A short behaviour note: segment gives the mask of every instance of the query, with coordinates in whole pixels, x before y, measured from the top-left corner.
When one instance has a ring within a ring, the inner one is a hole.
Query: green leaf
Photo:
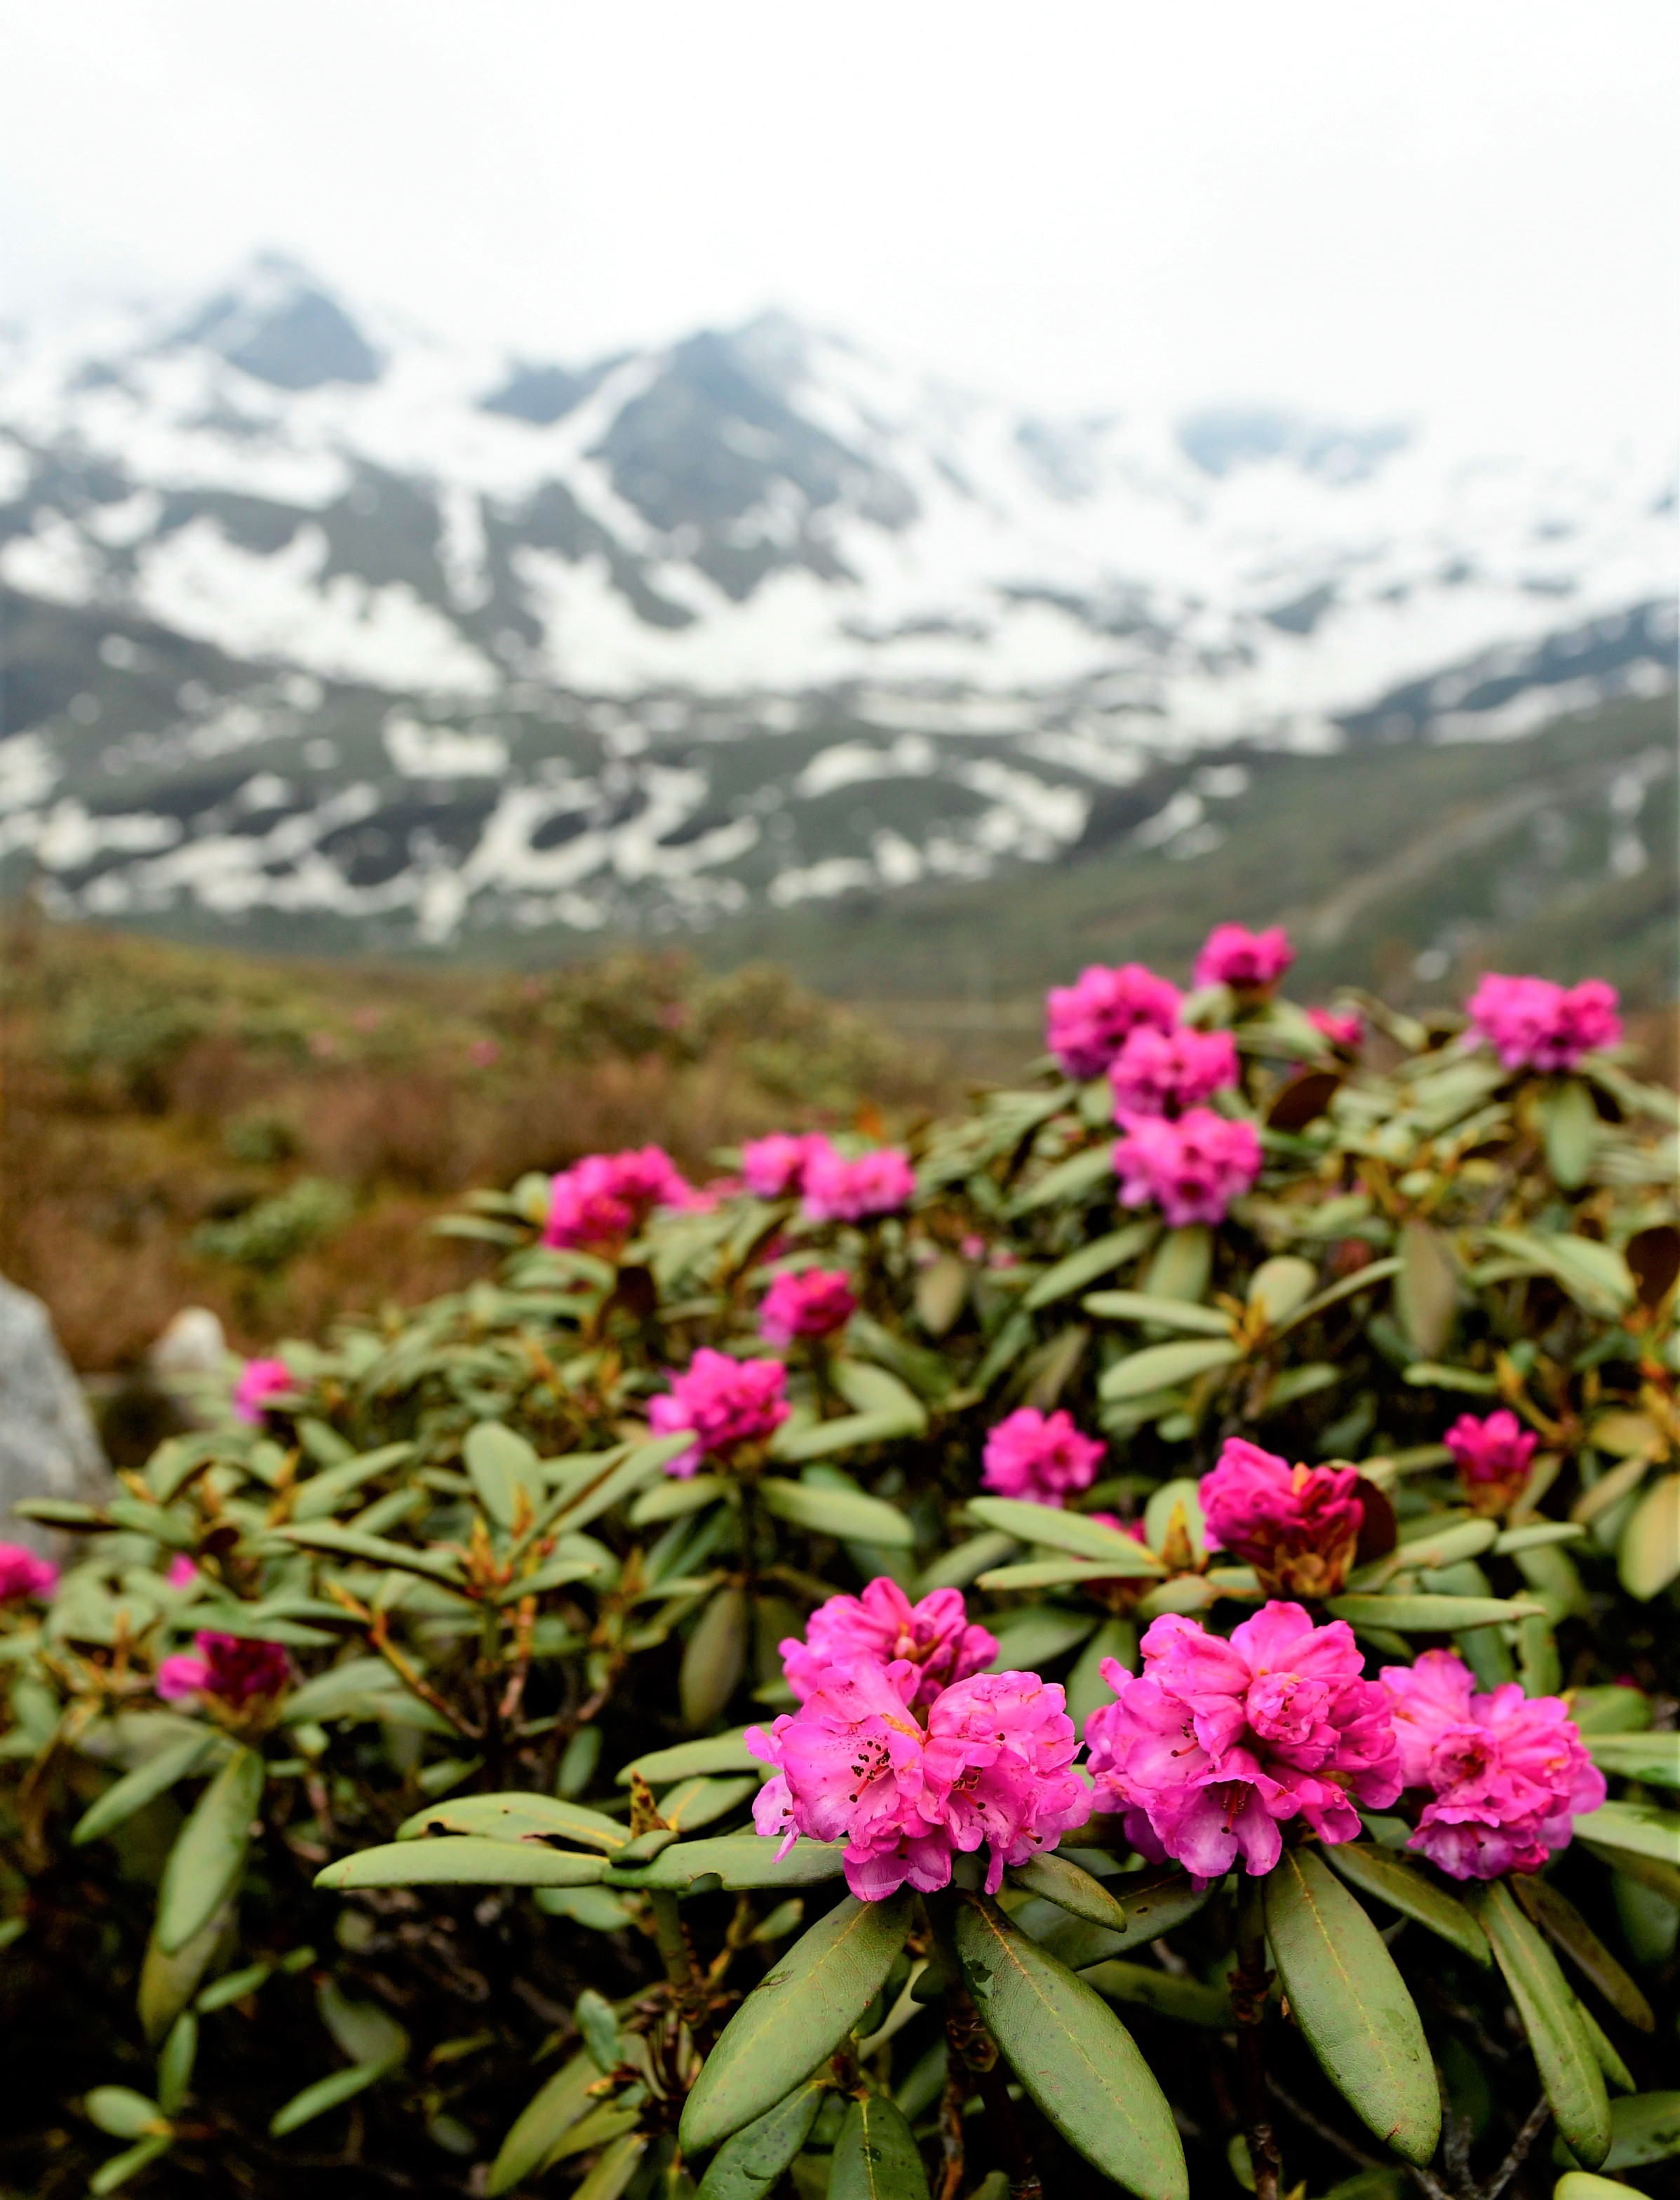
[[[1402,1379],[1411,1387],[1443,1389],[1471,1395],[1493,1397],[1498,1395],[1498,1382],[1494,1375],[1463,1367],[1450,1366],[1434,1362],[1419,1361],[1408,1366],[1402,1372]]]
[[[687,1480],[670,1478],[642,1493],[629,1509],[628,1517],[631,1526],[641,1526],[682,1517],[726,1497],[736,1485],[726,1476],[698,1473]]]
[[[1548,1945],[1519,1908],[1507,1885],[1496,1881],[1466,1889],[1466,1900],[1487,1932],[1500,1968],[1521,2018],[1560,2133],[1579,2162],[1595,2169],[1605,2160],[1611,2138],[1610,2112],[1604,2076],[1591,2044],[1578,2018],[1573,1997]]]
[[[567,1495],[554,1518],[570,1534],[612,1509],[661,1474],[669,1462],[692,1446],[693,1437],[680,1433],[636,1444],[624,1457],[609,1453],[602,1462],[584,1464],[582,1485]]]
[[[712,1724],[733,1696],[743,1673],[746,1656],[749,1614],[746,1591],[732,1583],[719,1589],[706,1604],[685,1644],[679,1674],[679,1701],[684,1724],[694,1730]]]
[[[1400,1272],[1395,1283],[1394,1304],[1402,1329],[1420,1360],[1435,1360],[1445,1347],[1452,1328],[1457,1295],[1457,1267],[1444,1235],[1420,1220],[1406,1222],[1400,1234]]]
[[[143,1957],[138,1997],[138,2010],[147,2040],[155,2044],[161,2039],[192,1998],[231,1923],[231,1905],[218,1911],[177,1951],[167,1952],[159,1945],[155,1924]]]
[[[454,1585],[464,1579],[460,1559],[451,1554],[398,1544],[383,1537],[325,1522],[283,1527],[273,1531],[278,1537],[304,1548],[362,1560],[370,1565],[413,1573]]]
[[[608,2145],[583,2180],[574,2189],[569,2200],[617,2200],[634,2177],[652,2140],[651,2134],[630,2131]]]
[[[1671,1787],[1680,1787],[1680,1733],[1665,1731],[1643,1734],[1591,1735],[1583,1736],[1589,1753],[1602,1770],[1626,1778]]]
[[[653,1786],[694,1776],[755,1770],[763,1777],[769,1777],[769,1768],[752,1754],[745,1744],[744,1729],[676,1745],[670,1748],[647,1752],[627,1764],[615,1776],[616,1785],[628,1786],[633,1776],[639,1773]]]
[[[1542,1235],[1491,1227],[1480,1233],[1486,1243],[1528,1263],[1534,1269],[1554,1277],[1588,1314],[1611,1319],[1634,1304],[1637,1291],[1624,1255],[1609,1244],[1570,1234]]]
[[[155,2134],[167,2126],[160,2103],[128,2087],[112,2085],[92,2088],[84,2100],[85,2113],[98,2129],[113,2137],[132,2139]]]
[[[530,1514],[534,1518],[544,1493],[544,1477],[537,1454],[526,1438],[497,1421],[480,1421],[466,1433],[462,1455],[479,1502],[493,1523],[506,1531],[512,1530],[519,1495],[523,1490]]]
[[[1543,1099],[1540,1112],[1548,1166],[1558,1184],[1566,1190],[1577,1190],[1586,1183],[1601,1136],[1601,1123],[1587,1085],[1572,1078]]]
[[[1069,1296],[1141,1253],[1151,1241],[1155,1229],[1153,1223],[1141,1222],[1093,1239],[1056,1263],[1035,1278],[1021,1301],[1022,1307],[1033,1312]]]
[[[1050,1168],[1035,1184],[1013,1199],[1005,1211],[1010,1218],[1055,1203],[1083,1200],[1113,1181],[1112,1141],[1105,1141]]]
[[[858,1413],[894,1416],[902,1422],[904,1434],[917,1433],[926,1426],[927,1413],[922,1400],[888,1368],[855,1358],[838,1357],[831,1364],[831,1378],[840,1395]]]
[[[1199,1302],[1205,1294],[1212,1272],[1213,1236],[1208,1226],[1199,1224],[1173,1229],[1162,1239],[1142,1279],[1144,1293],[1152,1298],[1179,1302]]]
[[[406,2058],[410,2046],[409,2035],[390,2014],[374,2002],[352,2000],[330,1975],[320,1982],[317,1991],[317,2010],[338,2048],[353,2062],[363,2064],[394,2064]]]
[[[1093,2166],[1143,2200],[1188,2200],[1188,2181],[1181,2144],[1167,2102],[1134,2042],[1099,1994],[1016,1928],[992,1903],[969,1896],[957,1913],[956,1940],[963,1973],[988,2027],[1022,2086],[1055,2128]]]
[[[1647,1804],[1624,1800],[1606,1803],[1596,1811],[1574,1818],[1574,1834],[1604,1847],[1626,1851],[1672,1866],[1680,1866],[1680,1814]]]
[[[565,1840],[610,1853],[623,1847],[629,1837],[626,1825],[578,1804],[539,1793],[516,1793],[464,1797],[440,1803],[415,1813],[396,1828],[399,1842],[432,1834],[474,1834],[508,1841],[533,1839]]]
[[[1107,1998],[1147,2008],[1167,2018],[1220,2031],[1230,2028],[1234,2019],[1228,1995],[1222,1988],[1175,1975],[1153,1966],[1106,1958],[1080,1969],[1080,1977]]]
[[[1435,1633],[1456,1632],[1516,1621],[1531,1616],[1544,1616],[1544,1607],[1533,1602],[1478,1596],[1455,1596],[1425,1594],[1390,1595],[1352,1594],[1330,1599],[1326,1607],[1333,1618],[1343,1619],[1361,1630],[1383,1629],[1402,1633]]]
[[[489,2200],[525,2180],[542,2162],[554,2145],[589,2107],[588,2089],[600,2074],[587,2053],[578,2053],[551,2077],[525,2108],[508,2132],[491,2168],[485,2188]]]
[[[1680,2090],[1633,2094],[1610,2105],[1611,2144],[1601,2167],[1618,2170],[1640,2168],[1680,2154]]]
[[[615,1868],[610,1875],[611,1886],[683,1891],[715,1878],[719,1887],[729,1890],[790,1887],[816,1884],[837,1876],[842,1869],[846,1844],[840,1842],[826,1843],[801,1837],[785,1857],[776,1858],[777,1839],[746,1834],[678,1842],[665,1848],[646,1866]]]
[[[909,1931],[912,1909],[904,1893],[881,1903],[863,1903],[848,1896],[792,1946],[735,2013],[707,2057],[683,2109],[679,2138],[685,2152],[705,2153],[776,2104],[831,2054],[858,2022],[882,1986]]]
[[[143,2139],[132,2147],[106,2162],[89,2180],[89,2193],[102,2197],[114,2191],[169,2149],[173,2142],[173,2134],[159,2134]]]
[[[922,1419],[910,1426],[903,1415],[894,1413],[856,1413],[802,1425],[793,1419],[783,1424],[770,1443],[770,1456],[788,1463],[799,1463],[866,1446],[898,1441],[920,1431]]]
[[[1263,1882],[1266,1928],[1292,2012],[1323,2071],[1373,2132],[1406,2159],[1421,2166],[1431,2160],[1439,2137],[1441,2109],[1433,2065],[1417,2009],[1384,1944],[1368,1916],[1313,1849],[1288,1849]]]
[[[767,1512],[808,1532],[893,1548],[911,1548],[915,1538],[910,1520],[892,1505],[859,1492],[816,1487],[777,1477],[767,1477],[759,1483],[759,1497]]]
[[[681,1834],[690,1834],[729,1813],[754,1793],[760,1782],[752,1778],[723,1779],[701,1776],[691,1779],[659,1798],[659,1809],[669,1825]]]
[[[1098,1386],[1101,1398],[1111,1401],[1139,1396],[1156,1390],[1177,1387],[1203,1374],[1234,1363],[1243,1356],[1241,1348],[1231,1340],[1209,1340],[1165,1343],[1147,1348],[1115,1364],[1103,1375]]]
[[[1089,1294],[1082,1302],[1083,1310],[1096,1318],[1138,1323],[1156,1323],[1200,1335],[1230,1339],[1232,1334],[1232,1318],[1220,1310],[1191,1302],[1128,1290],[1113,1290]]]
[[[1654,2013],[1642,1990],[1566,1896],[1537,1874],[1515,1874],[1509,1883],[1529,1916],[1571,1960],[1619,2014],[1641,2031],[1650,2032],[1654,2028]]]
[[[73,1845],[84,1845],[114,1829],[151,1801],[196,1771],[208,1754],[223,1746],[221,1737],[208,1728],[167,1746],[109,1787],[85,1813],[70,1835]]]
[[[167,2116],[176,2115],[187,2097],[196,2060],[198,2039],[198,2019],[190,2010],[178,2017],[169,2032],[158,2060],[159,2104]]]
[[[364,1887],[426,1885],[539,1886],[580,1886],[600,1880],[606,1869],[605,1858],[568,1853],[533,1843],[518,1843],[477,1836],[451,1836],[441,1839],[401,1841],[369,1849],[329,1864],[313,1881],[318,1889],[339,1892]]]
[[[1613,2180],[1579,2170],[1567,2173],[1559,2180],[1554,2189],[1553,2200],[1645,2200],[1645,2196],[1639,2190]]]
[[[1012,1869],[1010,1875],[1015,1882],[1086,1922],[1123,1934],[1129,1924],[1126,1910],[1102,1882],[1065,1858],[1047,1851],[1037,1853],[1023,1864]]]
[[[822,2079],[811,2079],[797,2087],[782,2100],[725,2142],[714,2156],[700,2183],[695,2200],[763,2200],[802,2149],[819,2109],[831,2089]],[[492,2197],[501,2188],[490,2185]]]
[[[1086,1638],[1096,1624],[1095,1616],[1042,1607],[1011,1615],[993,1630],[999,1647],[987,1670],[991,1672],[1017,1670],[1039,1671]]]
[[[1069,1559],[1035,1560],[989,1571],[980,1577],[976,1586],[994,1592],[1057,1587],[1085,1583],[1096,1583],[1144,1572],[1145,1569]]]
[[[1158,1575],[1165,1570],[1156,1554],[1132,1537],[1094,1518],[1027,1501],[993,1497],[971,1498],[967,1510],[977,1519],[1016,1541],[1104,1563],[1104,1570],[1114,1574]]]
[[[919,2150],[903,2113],[889,2096],[874,2095],[852,2101],[834,2148],[827,2200],[928,2200],[928,2187]]]
[[[1619,1570],[1622,1585],[1630,1596],[1648,1602],[1680,1574],[1680,1473],[1660,1478],[1644,1495],[1624,1529],[1619,1548]]]
[[[237,1887],[248,1852],[252,1824],[261,1802],[266,1772],[262,1758],[253,1750],[240,1747],[228,1759],[206,1788],[180,1831],[166,1864],[160,1888],[155,1933],[159,1946],[167,1956],[179,1953],[208,1922]]]
[[[1267,1328],[1279,1330],[1308,1301],[1318,1277],[1315,1264],[1296,1255],[1281,1255],[1265,1260],[1250,1278],[1246,1296],[1248,1305],[1262,1312]]]
[[[282,2138],[351,2099],[391,2073],[398,2065],[395,2062],[353,2064],[303,2088],[283,2106],[272,2119],[268,2127],[270,2137]]]
[[[291,1512],[293,1521],[301,1523],[329,1515],[343,1505],[368,1482],[411,1456],[415,1446],[407,1441],[383,1446],[371,1452],[345,1460],[309,1477],[298,1486]]]
[[[1412,1865],[1373,1843],[1361,1841],[1325,1846],[1324,1857],[1348,1883],[1429,1929],[1484,1968],[1491,1968],[1493,1958],[1485,1934],[1464,1905]]]

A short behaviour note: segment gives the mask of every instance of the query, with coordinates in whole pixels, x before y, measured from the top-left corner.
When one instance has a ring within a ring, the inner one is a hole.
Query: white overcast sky
[[[0,316],[28,317],[73,298],[200,288],[260,246],[292,250],[348,293],[383,301],[446,333],[472,333],[535,355],[574,358],[781,305],[924,364],[1046,404],[1114,408],[1142,399],[1265,395],[1350,410],[1448,413],[1531,434],[1669,431],[1680,374],[1674,122],[1680,99],[1680,5],[1654,0],[0,0],[7,94],[0,136]]]

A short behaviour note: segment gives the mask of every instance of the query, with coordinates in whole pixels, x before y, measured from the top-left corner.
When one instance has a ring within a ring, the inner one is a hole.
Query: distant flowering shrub
[[[769,1342],[785,1348],[799,1337],[825,1337],[844,1327],[858,1305],[849,1277],[845,1272],[815,1268],[783,1272],[775,1276],[759,1307],[759,1332]]]
[[[1524,1431],[1513,1413],[1501,1407],[1483,1419],[1465,1413],[1445,1432],[1442,1440],[1452,1455],[1466,1493],[1474,1510],[1498,1513],[1513,1503],[1526,1484],[1538,1439],[1535,1433]]]
[[[285,1361],[274,1358],[260,1358],[247,1361],[237,1379],[232,1395],[233,1410],[239,1419],[254,1426],[261,1424],[269,1399],[294,1391],[298,1385]]]
[[[982,1487],[998,1495],[1029,1500],[1055,1507],[1063,1507],[1068,1495],[1091,1486],[1107,1448],[1102,1441],[1081,1434],[1065,1409],[1046,1414],[1033,1407],[1021,1407],[995,1425],[987,1435],[983,1454]]]
[[[1354,1800],[1378,1809],[1391,1805],[1402,1790],[1399,1759],[1384,1688],[1362,1678],[1362,1659],[1350,1629],[1341,1622],[1315,1627],[1301,1605],[1273,1601],[1222,1639],[1180,1614],[1156,1619],[1143,1639],[1141,1677],[1110,1659],[1102,1671],[1117,1701],[1092,1711],[1085,1731],[1098,1810],[1124,1812],[1127,1836],[1147,1858],[1175,1858],[1200,1879],[1220,1878],[1240,1859],[1250,1874],[1270,1871],[1282,1852],[1279,1823],[1298,1816],[1326,1844],[1355,1840],[1362,1828]]]
[[[635,1234],[658,1207],[684,1208],[693,1200],[693,1191],[663,1149],[650,1147],[587,1157],[552,1179],[549,1207],[541,1242],[554,1248],[599,1249],[619,1245]]]
[[[1276,926],[1256,933],[1239,924],[1228,922],[1214,927],[1197,957],[1193,975],[1197,987],[1222,984],[1240,993],[1269,991],[1281,978],[1294,961],[1294,951],[1285,928]]]
[[[1572,1839],[1573,1817],[1597,1809],[1606,1800],[1607,1782],[1589,1757],[1565,1704],[1555,1696],[1529,1697],[1513,1682],[1479,1694],[1470,1670],[1454,1652],[1429,1649],[1411,1666],[1384,1667],[1380,1679],[1394,1706],[1394,1727],[1404,1786],[1431,1793],[1408,1845],[1456,1880],[1494,1878],[1506,1871],[1537,1872]]]
[[[1338,1593],[1351,1565],[1364,1517],[1356,1469],[1291,1465],[1244,1438],[1227,1438],[1214,1469],[1198,1485],[1209,1548],[1221,1548],[1255,1569],[1267,1592],[1322,1599]]]
[[[896,1212],[908,1205],[915,1191],[915,1173],[907,1156],[897,1148],[878,1148],[854,1157],[845,1156],[825,1140],[815,1143],[805,1161],[802,1179],[805,1214],[813,1220],[858,1221]]]
[[[1139,963],[1118,967],[1087,966],[1073,986],[1051,988],[1047,998],[1046,1045],[1068,1076],[1083,1080],[1098,1077],[1107,1069],[1130,1033],[1141,1027],[1168,1033],[1176,1027],[1182,998],[1178,988]]]
[[[693,1431],[694,1445],[667,1463],[666,1473],[685,1480],[696,1472],[704,1455],[724,1463],[745,1445],[765,1442],[787,1417],[790,1409],[786,1395],[787,1370],[780,1361],[764,1359],[740,1360],[703,1346],[696,1351],[687,1370],[671,1374],[670,1392],[653,1396],[648,1404],[648,1424],[654,1435],[663,1436]]]
[[[867,1583],[859,1598],[843,1594],[832,1597],[812,1611],[804,1637],[786,1637],[779,1645],[787,1682],[802,1702],[820,1685],[825,1670],[871,1659],[883,1667],[901,1661],[916,1669],[916,1686],[907,1700],[914,1707],[924,1707],[949,1686],[983,1670],[997,1654],[997,1641],[984,1627],[969,1624],[962,1593],[953,1588],[934,1590],[913,1605],[899,1584],[882,1576]]]
[[[165,1701],[176,1702],[200,1694],[212,1698],[237,1711],[257,1700],[278,1694],[287,1684],[290,1669],[286,1652],[278,1644],[202,1630],[194,1637],[194,1651],[166,1656],[160,1663],[154,1680],[156,1694]]]
[[[59,1578],[58,1567],[28,1548],[9,1542],[0,1542],[0,1604],[25,1600],[44,1601],[51,1595]]]
[[[1307,1017],[1313,1027],[1338,1049],[1349,1052],[1356,1050],[1364,1040],[1364,1019],[1357,1010],[1337,1011],[1319,1005],[1307,1009]]]
[[[744,1143],[741,1150],[741,1179],[746,1191],[755,1197],[770,1201],[796,1195],[802,1190],[805,1165],[814,1151],[826,1150],[828,1143],[818,1134],[799,1135],[778,1132]]]
[[[1602,980],[1587,980],[1569,989],[1537,976],[1509,976],[1490,974],[1483,979],[1466,1007],[1472,1032],[1493,1047],[1505,1068],[1554,1071],[1572,1070],[1586,1053],[1619,1044],[1622,1033],[1617,989]]]
[[[1252,1125],[1198,1106],[1174,1120],[1155,1116],[1131,1119],[1113,1150],[1114,1167],[1121,1180],[1120,1200],[1127,1207],[1156,1204],[1172,1226],[1223,1221],[1232,1201],[1250,1189],[1261,1170],[1262,1155],[1259,1136]]]
[[[1166,1033],[1146,1025],[1133,1030],[1109,1068],[1115,1120],[1124,1126],[1135,1117],[1174,1115],[1238,1084],[1238,1056],[1231,1033],[1226,1031],[1202,1032],[1183,1026]]]
[[[746,1746],[776,1772],[759,1790],[752,1817],[760,1834],[780,1835],[782,1854],[801,1836],[847,1842],[844,1867],[850,1891],[864,1900],[880,1900],[907,1883],[924,1893],[948,1885],[955,1854],[989,1848],[986,1890],[996,1893],[1004,1868],[1056,1846],[1063,1833],[1082,1823],[1092,1810],[1091,1793],[1072,1769],[1079,1744],[1062,1688],[1025,1672],[974,1676],[944,1689],[928,1706],[925,1728],[910,1706],[920,1675],[907,1660],[884,1666],[863,1659],[827,1669],[798,1711],[747,1730]]]

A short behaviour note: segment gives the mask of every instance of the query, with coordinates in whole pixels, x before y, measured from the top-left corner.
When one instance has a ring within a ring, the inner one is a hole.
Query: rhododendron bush
[[[102,1509],[40,1503],[61,1560],[0,1551],[10,1722],[3,1741],[8,2185],[35,2193],[416,2191],[732,2200],[1220,2192],[1466,2200],[1672,2190],[1680,1763],[1674,1103],[1624,1054],[1609,989],[1491,975],[1461,1015],[1415,1021],[1368,998],[1297,1006],[1285,934],[1218,927],[1185,992],[1141,966],[1088,970],[1049,998],[1045,1062],[1022,1090],[986,1091],[959,1120],[763,1138],[687,1179],[657,1148],[603,1155],[476,1200],[441,1227],[487,1246],[485,1278],[460,1294],[235,1369]]]

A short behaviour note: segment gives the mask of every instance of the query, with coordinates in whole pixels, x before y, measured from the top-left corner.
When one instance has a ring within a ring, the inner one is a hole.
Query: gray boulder
[[[0,1277],[0,1536],[50,1553],[63,1540],[40,1524],[12,1518],[12,1507],[23,1499],[41,1497],[88,1501],[99,1500],[109,1487],[108,1470],[83,1391],[56,1338],[46,1308],[35,1297]]]

